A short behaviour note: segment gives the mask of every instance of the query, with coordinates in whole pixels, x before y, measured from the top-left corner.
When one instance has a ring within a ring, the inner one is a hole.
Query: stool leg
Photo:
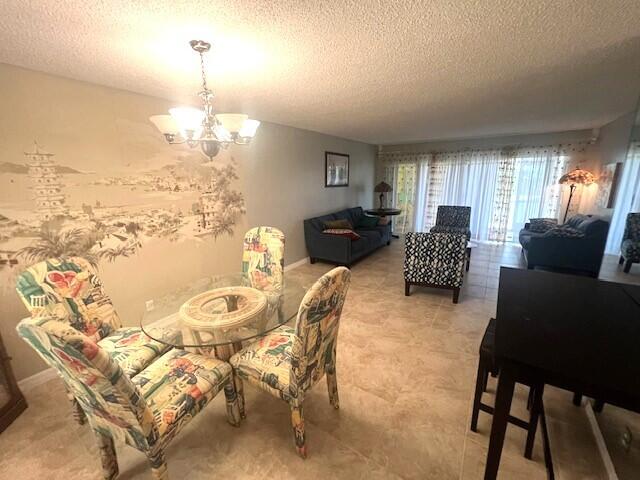
[[[532,386],[533,392],[533,402],[531,407],[529,425],[526,442],[524,455],[526,459],[531,459],[532,455],[539,417],[542,407],[542,400],[544,385],[538,385]]]
[[[477,425],[480,408],[480,406],[483,390],[483,385],[484,379],[488,371],[485,364],[481,358],[480,358],[478,366],[473,406],[471,424],[470,428],[472,432],[477,432]]]
[[[581,406],[582,398],[582,394],[578,392],[574,392],[573,399],[573,404],[576,406]]]

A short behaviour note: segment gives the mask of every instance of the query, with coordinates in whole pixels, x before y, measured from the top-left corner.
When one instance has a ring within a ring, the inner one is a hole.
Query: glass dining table
[[[275,287],[250,277],[245,273],[218,275],[202,278],[172,292],[147,301],[140,323],[145,334],[155,340],[176,348],[192,348],[200,353],[213,354],[218,358],[225,361],[242,347],[242,343],[266,334],[274,329],[295,319],[297,312],[306,290],[300,281],[285,275],[281,286]]]

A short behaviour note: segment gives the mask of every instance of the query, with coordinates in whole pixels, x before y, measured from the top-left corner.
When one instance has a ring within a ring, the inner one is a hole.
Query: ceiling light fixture
[[[208,87],[206,77],[204,61],[204,54],[210,50],[211,44],[201,40],[191,40],[190,47],[200,55],[202,82],[202,91],[198,92],[203,104],[203,109],[191,107],[177,107],[169,109],[169,115],[155,115],[150,117],[150,121],[160,130],[169,144],[181,144],[185,143],[192,148],[199,146],[202,152],[211,160],[218,154],[221,148],[226,148],[232,143],[240,145],[247,145],[255,135],[260,123],[259,121],[250,119],[245,114],[221,113],[214,113],[213,102],[214,94]]]

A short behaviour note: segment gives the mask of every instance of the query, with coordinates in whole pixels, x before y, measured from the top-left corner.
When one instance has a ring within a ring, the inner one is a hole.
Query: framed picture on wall
[[[605,165],[598,179],[598,194],[596,204],[602,209],[613,208],[614,203],[619,180],[622,163],[611,163],[606,165]]]
[[[349,184],[349,155],[345,154],[325,151],[325,187],[347,187]]]

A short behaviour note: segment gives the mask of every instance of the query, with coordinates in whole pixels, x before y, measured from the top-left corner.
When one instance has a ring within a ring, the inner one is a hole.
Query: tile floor
[[[247,386],[247,418],[240,428],[233,428],[225,422],[224,398],[219,397],[173,441],[167,453],[170,478],[287,479],[477,479],[482,479],[491,417],[481,412],[478,434],[468,430],[477,362],[477,348],[488,319],[495,311],[499,265],[519,266],[520,248],[481,245],[475,250],[458,306],[452,304],[449,291],[414,288],[411,297],[404,297],[402,272],[403,246],[398,240],[355,265],[341,324],[338,351],[338,375],[341,409],[336,412],[330,407],[324,381],[317,385],[305,400],[309,456],[305,462],[296,456],[292,444],[288,409],[285,403]],[[89,429],[72,423],[63,389],[56,379],[25,393],[31,407],[0,436],[0,479],[101,479],[98,453]],[[570,393],[548,388],[544,395],[557,475],[560,480],[606,478],[584,410],[573,406]],[[546,479],[539,434],[532,462],[522,456],[526,432],[510,425],[503,455],[500,479]],[[145,457],[129,447],[118,447],[121,479],[151,479]],[[320,263],[302,266],[289,273],[309,285],[332,266]],[[527,391],[518,388],[512,412],[524,416]],[[491,379],[485,400],[490,402],[496,383]]]

